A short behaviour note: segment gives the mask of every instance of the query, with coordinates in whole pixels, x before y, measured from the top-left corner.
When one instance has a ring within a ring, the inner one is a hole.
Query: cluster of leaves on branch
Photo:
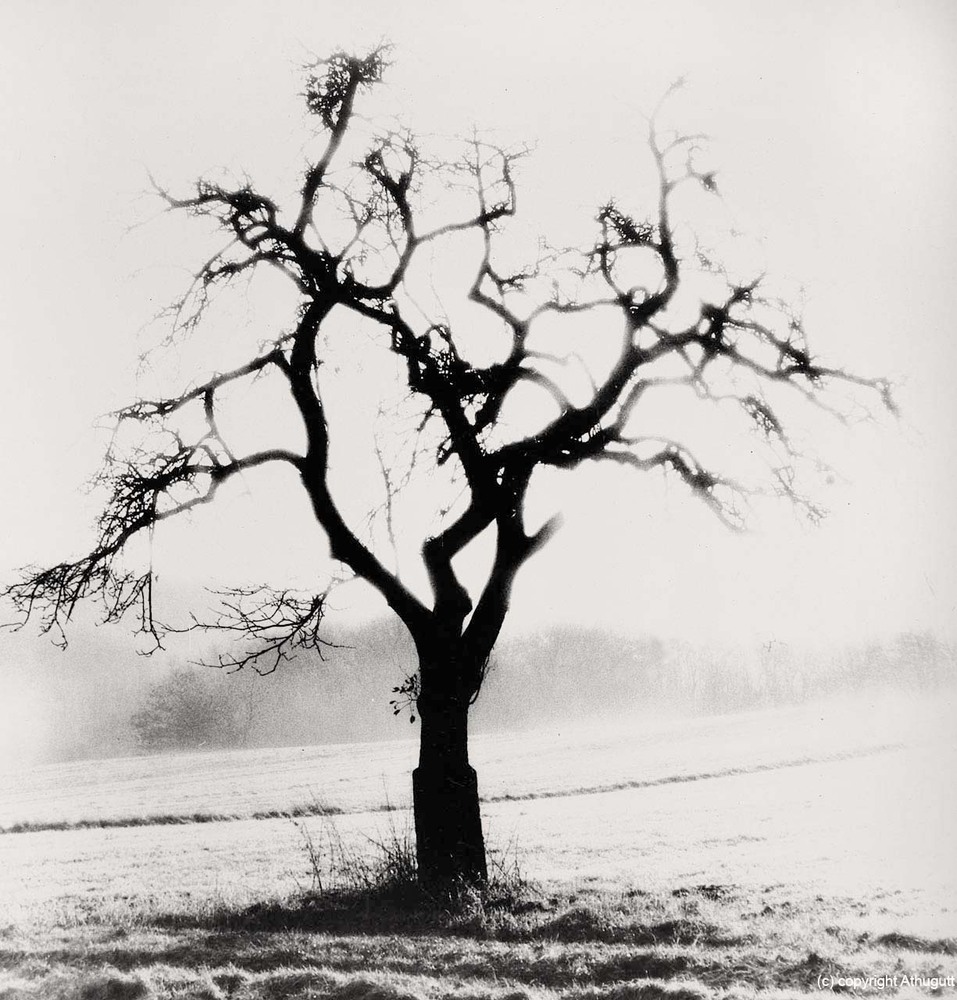
[[[416,639],[438,635],[456,640],[476,667],[464,682],[473,696],[507,610],[516,572],[557,526],[556,518],[536,527],[527,525],[526,496],[535,472],[544,467],[570,470],[585,462],[606,462],[673,475],[732,527],[740,525],[753,488],[699,458],[684,441],[642,431],[642,405],[654,393],[684,391],[697,400],[737,408],[770,445],[771,489],[801,503],[791,466],[794,453],[774,399],[779,387],[827,407],[823,391],[836,383],[875,392],[889,405],[887,385],[822,363],[811,353],[799,316],[764,291],[762,277],[737,280],[701,252],[685,254],[675,233],[675,192],[688,184],[716,194],[715,174],[695,166],[702,136],[662,133],[653,114],[647,140],[657,177],[657,202],[648,218],[633,217],[613,201],[599,209],[593,244],[544,259],[508,271],[497,254],[517,205],[515,165],[524,150],[501,149],[474,136],[451,160],[426,155],[413,135],[393,128],[372,135],[359,158],[344,161],[341,148],[355,119],[354,102],[383,76],[385,52],[378,50],[361,58],[338,53],[309,69],[305,106],[320,121],[321,152],[307,164],[296,204],[282,206],[246,182],[235,187],[201,180],[187,197],[157,188],[168,209],[214,220],[230,242],[200,267],[188,292],[168,310],[175,331],[188,334],[202,318],[214,290],[263,267],[277,269],[301,296],[296,321],[247,361],[165,398],[138,401],[114,414],[118,425],[142,424],[167,434],[165,447],[122,459],[110,454],[103,479],[113,488],[90,554],[46,571],[31,571],[7,591],[25,618],[38,613],[44,629],[59,629],[83,597],[99,595],[111,620],[138,606],[142,628],[161,638],[152,614],[149,575],[124,572],[120,555],[130,537],[212,500],[219,486],[242,471],[269,464],[284,464],[297,472],[335,559],[379,590]],[[414,593],[346,520],[329,478],[332,427],[322,389],[323,324],[335,309],[379,332],[378,344],[396,358],[421,414],[419,433],[431,432],[438,464],[451,464],[463,483],[462,497],[420,549],[433,592],[429,601]],[[488,364],[474,361],[467,333],[441,317],[421,317],[405,293],[410,267],[422,249],[471,232],[475,248],[468,299],[498,324],[506,347]],[[317,644],[324,598],[265,590],[234,591],[221,621],[210,623],[256,640],[254,650],[223,661],[237,668],[265,656],[272,666],[298,644]],[[217,426],[221,389],[266,374],[280,380],[301,419],[307,446],[300,452],[277,448],[236,456]],[[612,364],[592,373],[588,399],[573,399],[564,378],[577,353],[549,346],[547,317],[575,317],[586,345],[596,324],[614,319],[619,329]],[[480,592],[469,593],[452,564],[457,555],[489,528],[496,538],[492,567]],[[502,413],[518,387],[536,390],[549,416],[528,433],[505,430]],[[464,184],[470,193],[470,210],[426,225],[423,205]],[[678,289],[703,275],[709,284],[692,321],[675,324]],[[201,411],[205,426],[194,439],[179,437],[174,419],[189,409]],[[648,285],[627,279],[634,253],[645,255]]]

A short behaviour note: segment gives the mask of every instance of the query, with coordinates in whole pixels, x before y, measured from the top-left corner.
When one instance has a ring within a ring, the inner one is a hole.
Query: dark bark
[[[476,773],[470,765],[468,755],[468,716],[470,697],[450,683],[436,683],[427,668],[422,674],[423,689],[417,701],[421,724],[419,765],[413,773],[413,803],[419,878],[424,885],[448,889],[462,883],[481,884],[488,879]]]

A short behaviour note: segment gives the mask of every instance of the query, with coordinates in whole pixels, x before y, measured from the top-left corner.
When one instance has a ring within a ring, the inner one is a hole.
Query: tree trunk
[[[419,879],[426,885],[447,889],[463,883],[482,884],[488,879],[476,774],[468,759],[468,700],[449,692],[425,692],[418,699],[421,728],[419,766],[413,771],[413,802]]]

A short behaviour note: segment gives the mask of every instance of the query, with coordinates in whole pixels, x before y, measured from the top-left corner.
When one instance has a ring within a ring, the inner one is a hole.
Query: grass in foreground
[[[700,885],[650,895],[633,889],[619,894],[527,889],[506,898],[472,896],[441,902],[331,889],[233,912],[211,907],[190,913],[137,915],[119,925],[106,910],[70,925],[67,920],[41,934],[8,927],[0,939],[0,997],[157,998],[194,997],[268,1000],[272,998],[341,997],[345,1000],[424,1000],[437,997],[586,1000],[704,1000],[711,997],[804,994],[818,989],[818,976],[908,976],[929,981],[919,988],[906,985],[881,992],[902,995],[931,995],[930,981],[957,974],[957,943],[874,930],[881,923],[851,900],[815,900],[812,908],[795,907],[772,890],[748,894],[731,887]]]
[[[172,913],[163,909],[162,900],[79,899],[38,921],[0,928],[0,998],[54,998],[58,1000],[130,1000],[184,997],[245,1000],[331,997],[346,1000],[484,1000],[673,1000],[802,995],[819,989],[819,977],[898,977],[881,992],[894,995],[935,995],[934,982],[957,976],[957,940],[921,937],[910,932],[889,899],[792,899],[784,887],[757,890],[725,885],[686,885],[654,892],[529,885],[509,858],[494,857],[492,877],[485,892],[467,888],[437,896],[417,886],[409,838],[395,834],[370,856],[347,852],[330,822],[321,841],[306,840],[313,885],[292,896],[240,907],[201,899]]]

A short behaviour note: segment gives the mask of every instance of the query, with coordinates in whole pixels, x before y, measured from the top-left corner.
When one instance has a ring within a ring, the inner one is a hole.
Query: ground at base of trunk
[[[176,913],[132,909],[123,923],[107,905],[81,922],[8,927],[0,932],[0,997],[133,1000],[139,998],[207,997],[211,1000],[325,997],[425,1000],[436,997],[585,1000],[700,1000],[775,992],[776,997],[817,992],[822,978],[898,977],[880,993],[899,996],[948,994],[954,989],[933,990],[933,980],[957,976],[957,939],[915,934],[917,913],[904,912],[890,899],[862,900],[800,896],[784,887],[761,889],[712,885],[691,885],[653,892],[547,886],[529,887],[510,901],[461,901],[459,910],[389,910],[378,895],[363,909],[358,898],[303,896],[230,911],[210,905]]]

